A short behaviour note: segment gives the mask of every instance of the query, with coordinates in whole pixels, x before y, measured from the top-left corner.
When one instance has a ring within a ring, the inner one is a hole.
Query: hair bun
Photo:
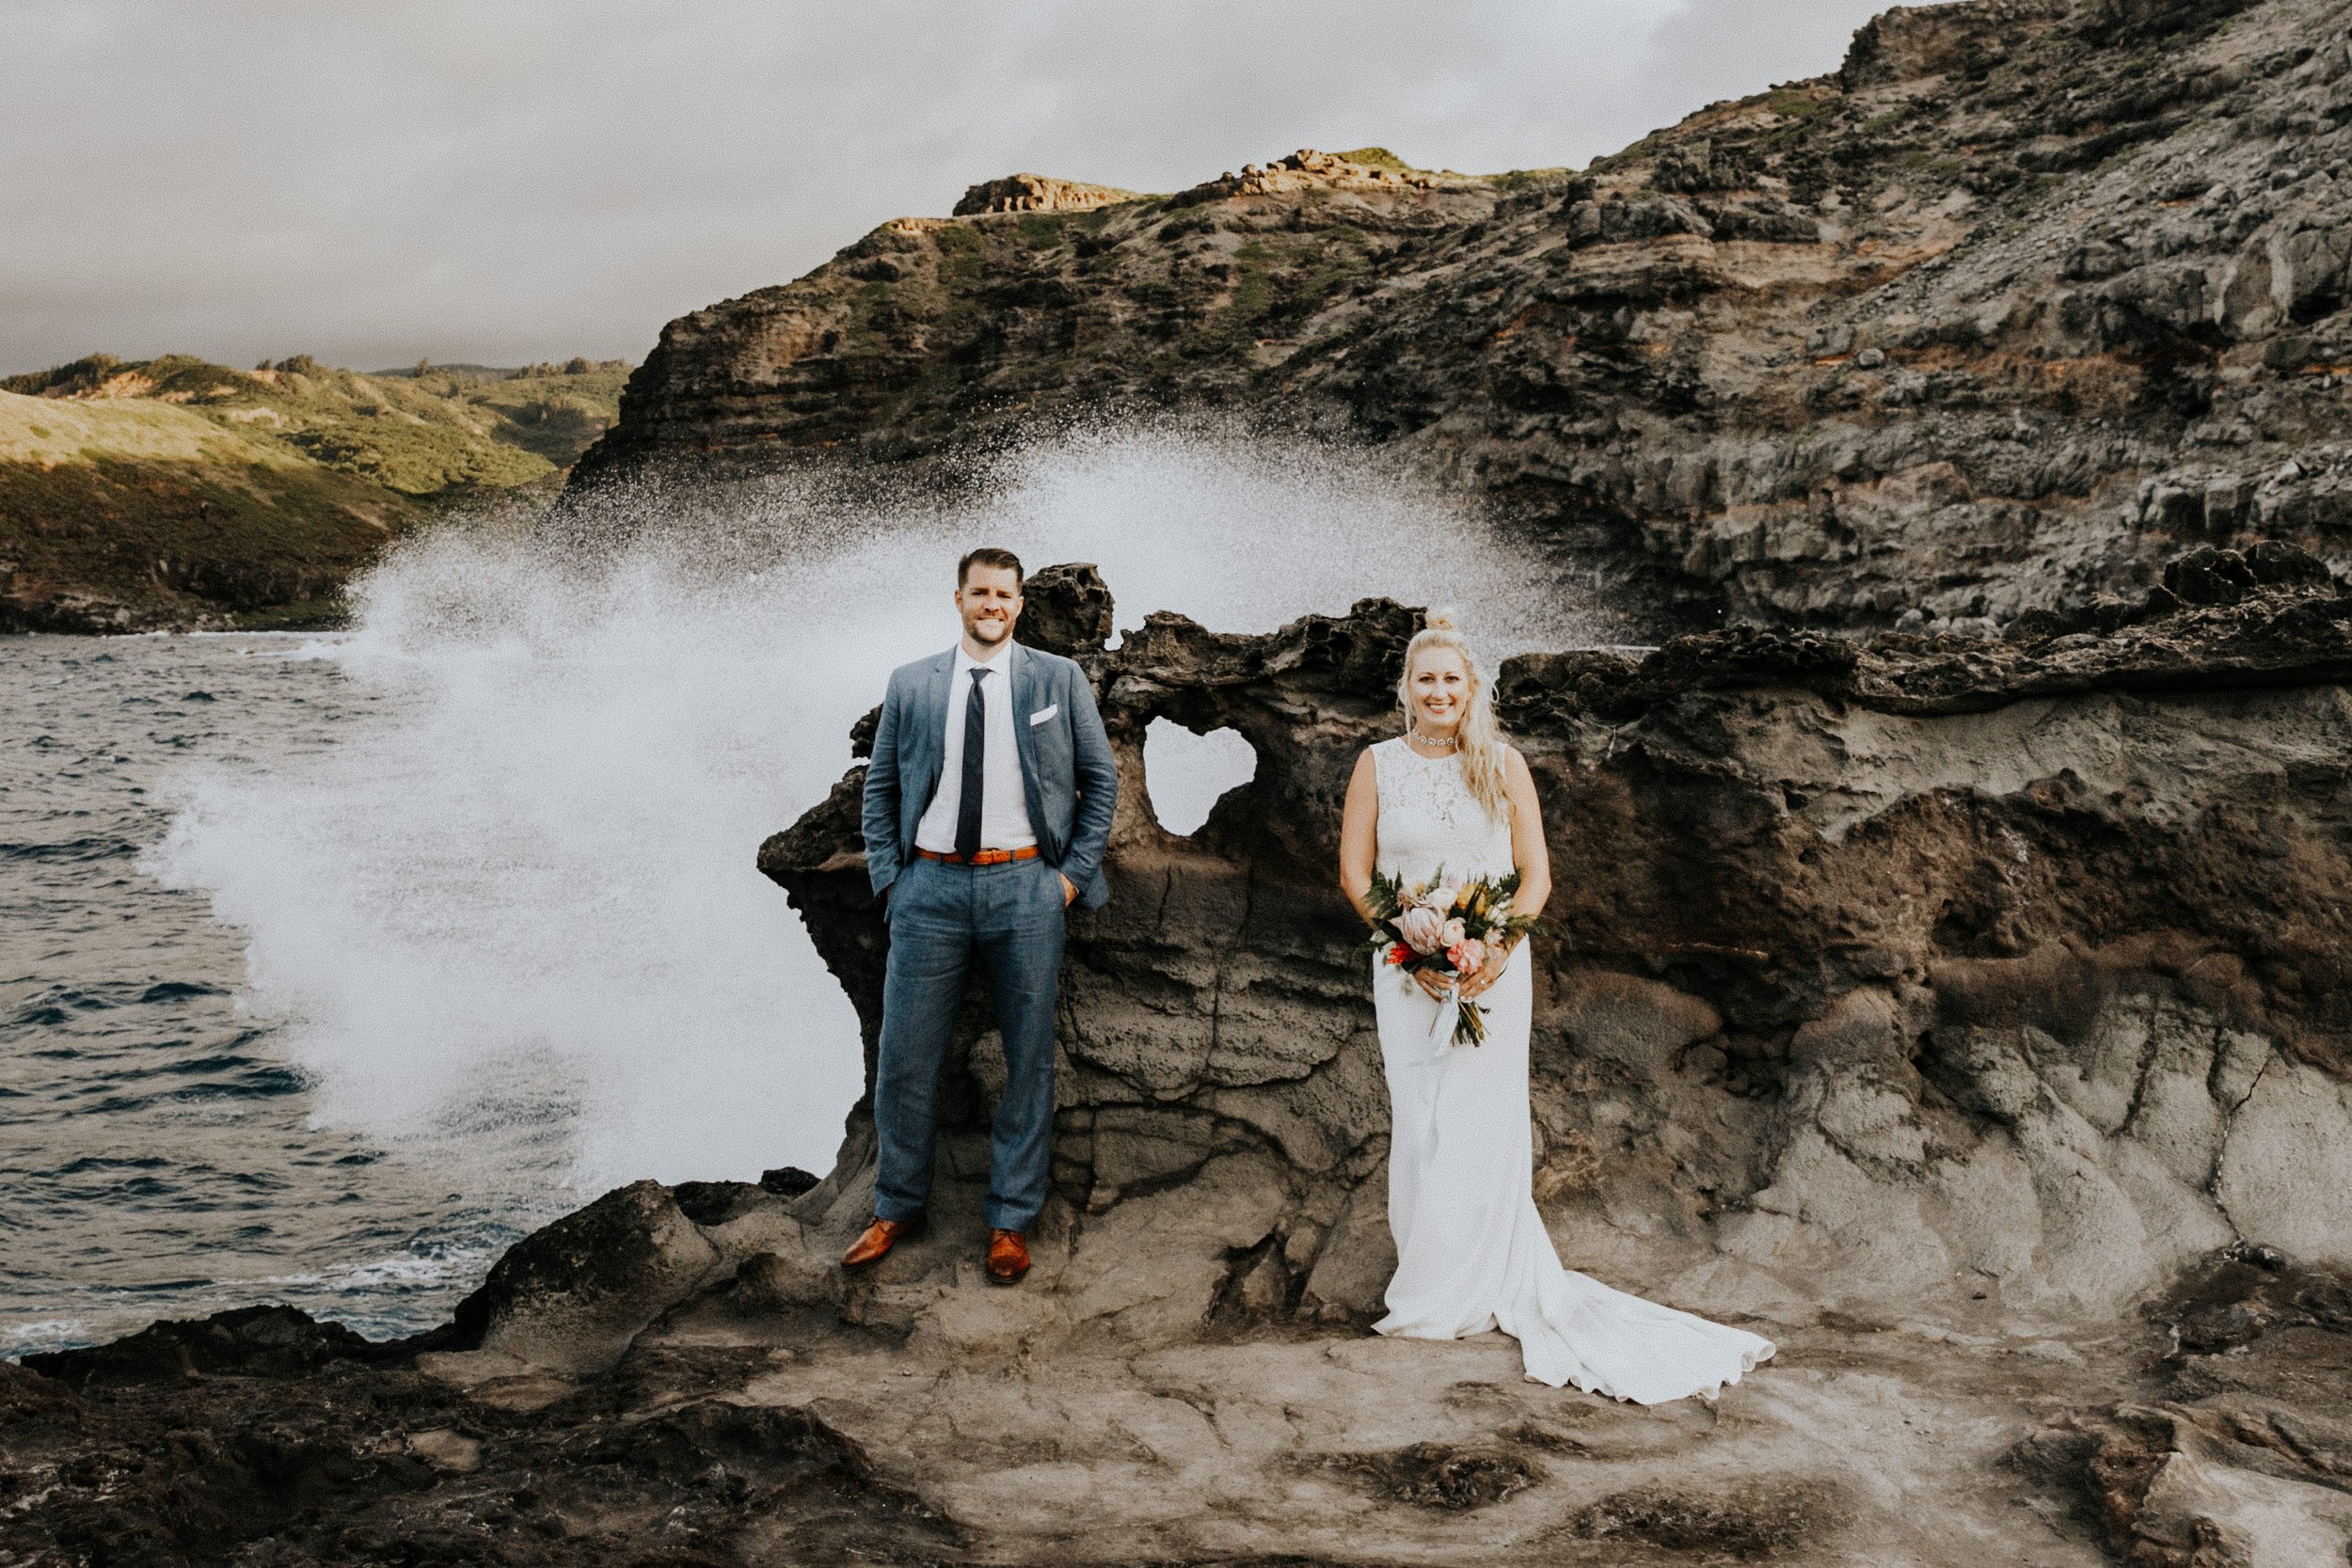
[[[1426,629],[1458,631],[1459,627],[1455,612],[1452,607],[1438,607],[1424,611],[1424,626]]]

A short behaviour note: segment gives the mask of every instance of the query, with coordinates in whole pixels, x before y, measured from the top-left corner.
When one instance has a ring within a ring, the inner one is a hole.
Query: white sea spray
[[[1075,434],[1009,455],[953,500],[907,500],[783,482],[720,505],[647,496],[624,539],[586,554],[486,530],[448,529],[399,549],[359,587],[358,630],[311,648],[358,682],[400,693],[386,724],[265,771],[196,773],[177,781],[183,807],[154,863],[169,882],[209,891],[218,916],[249,931],[249,1004],[284,1021],[275,1037],[313,1082],[319,1117],[389,1139],[425,1139],[452,1167],[592,1192],[628,1179],[750,1178],[780,1163],[826,1169],[862,1076],[855,1017],[778,891],[753,867],[757,844],[821,799],[850,764],[849,726],[879,699],[889,668],[951,642],[953,560],[976,543],[1009,546],[1030,565],[1094,562],[1119,599],[1120,626],[1172,609],[1221,630],[1257,631],[1375,594],[1463,606],[1492,652],[1580,641],[1578,610],[1465,503],[1314,444],[1134,430]],[[1250,766],[1247,749],[1154,729],[1147,757],[1166,821],[1187,832]]]

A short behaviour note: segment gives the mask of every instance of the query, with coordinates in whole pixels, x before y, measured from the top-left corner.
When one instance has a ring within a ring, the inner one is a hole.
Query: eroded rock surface
[[[1877,1314],[1984,1308],[2020,1321],[2121,1312],[2217,1248],[2242,1242],[2352,1266],[2352,1240],[2332,1196],[2352,1177],[2352,1015],[2342,978],[2352,904],[2340,808],[2352,734],[2352,603],[2309,560],[2261,550],[2265,585],[2241,557],[2199,556],[2171,575],[2245,575],[2236,602],[2159,609],[2110,632],[2020,642],[1724,632],[1677,641],[1642,660],[1599,652],[1513,658],[1501,671],[1502,713],[1543,790],[1559,882],[1539,969],[1534,1060],[1543,1186],[1565,1207],[1580,1256],[1637,1268],[1719,1309]],[[1112,650],[1064,644],[1093,671],[1126,784],[1113,834],[1114,902],[1074,924],[1064,1017],[1059,1188],[1072,1211],[1123,1227],[1182,1181],[1185,1212],[1217,1216],[1196,1292],[1213,1291],[1216,1257],[1248,1255],[1256,1297],[1333,1321],[1373,1310],[1385,1227],[1353,1221],[1377,1205],[1384,1101],[1358,927],[1333,884],[1339,800],[1357,750],[1394,728],[1390,691],[1415,613],[1381,601],[1262,637],[1228,637],[1159,614]],[[863,884],[852,776],[828,803],[762,851],[874,1028],[883,936]],[[1156,826],[1140,742],[1152,720],[1238,731],[1257,751],[1257,773],[1187,839]],[[997,1071],[977,1006],[955,1106],[973,1127]],[[1040,602],[1100,596],[1085,571],[1041,574]],[[854,1210],[857,1183],[837,1172],[829,1187]]]
[[[1559,889],[1539,945],[1533,1089],[1544,1215],[1570,1266],[1673,1304],[1761,1327],[1783,1351],[1721,1400],[1645,1410],[1522,1382],[1511,1341],[1392,1342],[1364,1332],[1391,1264],[1382,1196],[1386,1108],[1358,928],[1332,884],[1339,797],[1357,747],[1390,729],[1394,670],[1418,612],[1381,601],[1247,637],[1157,614],[1110,646],[1111,594],[1088,567],[1038,573],[1025,628],[1082,660],[1123,767],[1106,909],[1074,918],[1065,994],[1055,1188],[1024,1287],[991,1289],[979,1271],[986,1111],[1002,1069],[976,996],[951,1066],[932,1231],[855,1278],[834,1262],[869,1211],[873,1135],[861,1107],[829,1176],[624,1187],[518,1245],[441,1331],[387,1346],[265,1308],[0,1369],[0,1551],[100,1561],[405,1562],[1785,1562],[1844,1567],[2341,1562],[2352,1527],[2352,1247],[2342,1216],[2352,1135],[2344,962],[2349,597],[2309,558],[2273,547],[2193,556],[2106,629],[2016,640],[1716,632],[1634,659],[1598,651],[1515,658],[1502,673],[1502,711],[1543,791]],[[873,1032],[883,948],[855,840],[855,769],[828,801],[761,848]],[[1187,838],[1156,825],[1141,739],[1153,718],[1246,736],[1258,771]]]

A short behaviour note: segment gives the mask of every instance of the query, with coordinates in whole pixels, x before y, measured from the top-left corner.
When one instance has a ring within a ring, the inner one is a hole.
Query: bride
[[[1399,1259],[1377,1333],[1448,1339],[1498,1328],[1520,1340],[1527,1376],[1649,1405],[1717,1391],[1775,1353],[1770,1340],[1617,1291],[1562,1266],[1533,1198],[1528,1074],[1532,962],[1517,940],[1460,984],[1451,1004],[1446,980],[1428,971],[1411,975],[1374,957],[1374,997],[1393,1117],[1388,1209]],[[1499,737],[1486,681],[1450,616],[1435,611],[1408,647],[1399,694],[1407,732],[1360,753],[1346,796],[1341,845],[1341,886],[1369,921],[1366,898],[1375,869],[1419,882],[1444,869],[1464,879],[1520,873],[1514,911],[1533,916],[1549,897],[1549,874],[1539,804],[1526,760]],[[1453,1045],[1449,1006],[1479,1000],[1486,1012],[1483,1045]]]

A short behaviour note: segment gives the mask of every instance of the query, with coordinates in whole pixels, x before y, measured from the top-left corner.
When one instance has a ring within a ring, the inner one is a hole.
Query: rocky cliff
[[[1055,420],[1168,408],[1338,431],[1489,499],[1531,537],[1574,553],[1659,632],[1731,623],[1848,629],[2002,626],[2029,610],[2078,615],[2140,593],[2182,548],[2271,536],[2343,562],[2352,477],[2346,425],[2352,46],[2336,0],[1979,0],[1892,11],[1862,30],[1838,71],[1712,106],[1588,168],[1471,178],[1408,170],[1383,153],[1300,154],[1172,196],[886,224],[807,277],[681,317],[629,383],[620,421],[580,467],[575,501],[631,477],[724,479],[824,453],[937,464]]]
[[[1572,1267],[1770,1333],[1783,1353],[1721,1401],[1645,1411],[1521,1383],[1509,1341],[1399,1342],[1364,1333],[1391,1261],[1381,1201],[1387,1114],[1359,934],[1331,875],[1339,799],[1356,749],[1393,725],[1389,694],[1417,612],[1381,600],[1252,637],[1154,614],[1109,646],[1113,601],[1089,568],[1039,573],[1024,634],[1077,657],[1094,678],[1123,771],[1105,910],[1074,917],[1063,1006],[1054,1197],[1024,1288],[990,1290],[977,1271],[986,1110],[999,1064],[977,997],[955,1053],[932,1233],[855,1280],[831,1263],[868,1213],[873,1147],[863,1106],[828,1177],[623,1188],[516,1246],[443,1330],[383,1347],[279,1309],[253,1309],[0,1370],[1,1547],[107,1561],[1486,1562],[1538,1557],[1601,1562],[2326,1564],[2352,1541],[2351,1014],[2345,1005],[2352,597],[2309,555],[2267,546],[2188,556],[2111,628],[2011,640],[1730,631],[1681,639],[1639,660],[1594,652],[1517,657],[1501,673],[1503,717],[1539,783],[1560,886],[1538,944],[1533,1089],[1544,1214]],[[874,1031],[883,935],[859,863],[857,773],[760,852]],[[1258,769],[1184,838],[1157,825],[1141,738],[1160,720],[1247,737]]]

